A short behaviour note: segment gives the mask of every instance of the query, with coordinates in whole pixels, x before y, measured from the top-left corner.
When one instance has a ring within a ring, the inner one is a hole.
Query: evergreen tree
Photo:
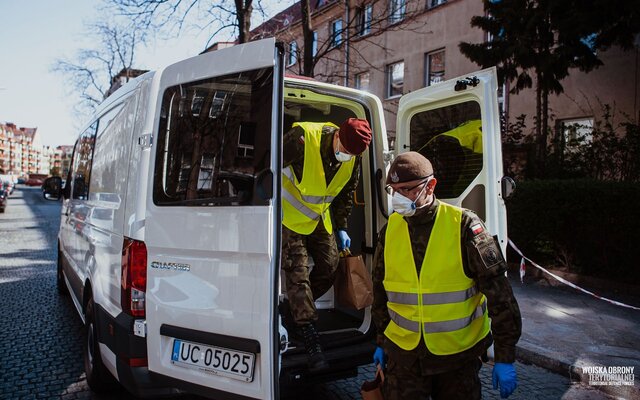
[[[471,25],[480,28],[489,34],[489,40],[482,43],[460,43],[460,51],[471,60],[484,67],[497,65],[500,83],[505,81],[512,82],[511,91],[516,93],[535,84],[536,98],[535,132],[536,150],[536,175],[544,176],[548,139],[548,104],[549,94],[559,94],[563,92],[561,80],[568,76],[570,69],[576,68],[587,73],[603,64],[597,53],[615,44],[627,48],[633,47],[634,35],[640,31],[639,10],[639,0],[484,0],[485,15],[472,17]]]

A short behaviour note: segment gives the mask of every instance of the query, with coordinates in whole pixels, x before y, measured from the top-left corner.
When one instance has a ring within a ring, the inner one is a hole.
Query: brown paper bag
[[[357,309],[362,309],[371,305],[373,301],[372,283],[370,275],[365,266],[362,256],[348,256],[346,257],[341,257],[336,275],[335,286],[336,299],[339,304],[345,307]]]
[[[382,392],[382,385],[384,381],[384,374],[379,364],[378,366],[375,378],[373,381],[366,381],[362,384],[361,389],[361,395],[363,400],[384,400]]]

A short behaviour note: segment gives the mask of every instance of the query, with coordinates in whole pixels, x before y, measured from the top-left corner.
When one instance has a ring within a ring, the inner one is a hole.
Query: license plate
[[[190,342],[178,339],[174,339],[171,362],[177,365],[201,370],[218,375],[249,382],[253,380],[255,362],[255,354],[213,346]]]

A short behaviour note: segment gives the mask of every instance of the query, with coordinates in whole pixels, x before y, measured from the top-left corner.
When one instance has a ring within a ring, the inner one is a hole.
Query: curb
[[[549,354],[551,352],[530,343],[520,343],[516,345],[516,358],[520,361],[526,364],[532,364],[537,366],[559,374],[569,378],[572,383],[577,382],[585,384],[589,384],[589,374],[584,372],[581,365],[576,365]],[[638,375],[634,370],[635,377],[634,386],[595,386],[595,388],[607,394],[624,399],[640,399],[640,385],[636,384],[638,381]],[[595,363],[590,363],[589,366],[602,366]]]

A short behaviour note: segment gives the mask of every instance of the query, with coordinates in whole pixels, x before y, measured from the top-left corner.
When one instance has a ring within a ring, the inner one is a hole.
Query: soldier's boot
[[[318,372],[328,368],[328,364],[323,354],[319,339],[319,335],[316,330],[314,324],[311,323],[304,325],[300,328],[304,341],[307,354],[307,361],[308,367],[311,372]]]
[[[291,311],[290,304],[288,299],[283,299],[283,301],[279,303],[279,310],[282,320],[282,325],[287,331],[290,337],[293,337],[297,335],[297,327],[293,318]]]

